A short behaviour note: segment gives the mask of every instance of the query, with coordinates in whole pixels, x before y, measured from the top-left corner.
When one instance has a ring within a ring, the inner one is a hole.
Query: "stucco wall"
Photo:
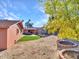
[[[2,49],[6,49],[7,47],[7,29],[0,28],[0,51]]]
[[[16,41],[21,38],[22,32],[21,33],[19,27],[15,24],[11,26],[10,26],[7,31],[7,48],[8,48],[15,44]]]

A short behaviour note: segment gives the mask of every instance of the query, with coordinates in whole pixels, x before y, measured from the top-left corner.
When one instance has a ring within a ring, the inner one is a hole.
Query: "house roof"
[[[15,21],[17,20],[0,20],[0,28],[7,28],[12,25],[19,22],[20,20]]]

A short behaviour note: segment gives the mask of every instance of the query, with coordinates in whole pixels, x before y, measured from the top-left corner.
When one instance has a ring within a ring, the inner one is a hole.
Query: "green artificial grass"
[[[21,41],[25,41],[36,40],[40,38],[40,36],[36,35],[22,35],[24,36],[20,39],[18,40]]]

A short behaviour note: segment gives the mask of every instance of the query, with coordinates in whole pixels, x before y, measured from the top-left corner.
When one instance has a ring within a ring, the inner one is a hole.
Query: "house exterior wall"
[[[0,28],[0,50],[6,49],[7,47],[7,29],[3,28]]]
[[[19,27],[15,24],[11,26],[7,29],[7,48],[8,48],[15,44],[16,41],[21,38],[22,32],[21,33]]]
[[[26,33],[37,34],[38,30],[34,29],[25,29],[24,28],[23,33]]]

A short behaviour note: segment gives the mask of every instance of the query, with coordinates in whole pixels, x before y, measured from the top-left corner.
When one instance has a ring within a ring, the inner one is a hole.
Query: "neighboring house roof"
[[[41,27],[34,27],[30,28],[23,28],[26,30],[43,30],[43,28]]]
[[[19,22],[20,20],[15,21],[17,20],[0,20],[0,28],[7,28],[12,25]]]
[[[25,28],[28,30],[38,30],[35,28]]]

